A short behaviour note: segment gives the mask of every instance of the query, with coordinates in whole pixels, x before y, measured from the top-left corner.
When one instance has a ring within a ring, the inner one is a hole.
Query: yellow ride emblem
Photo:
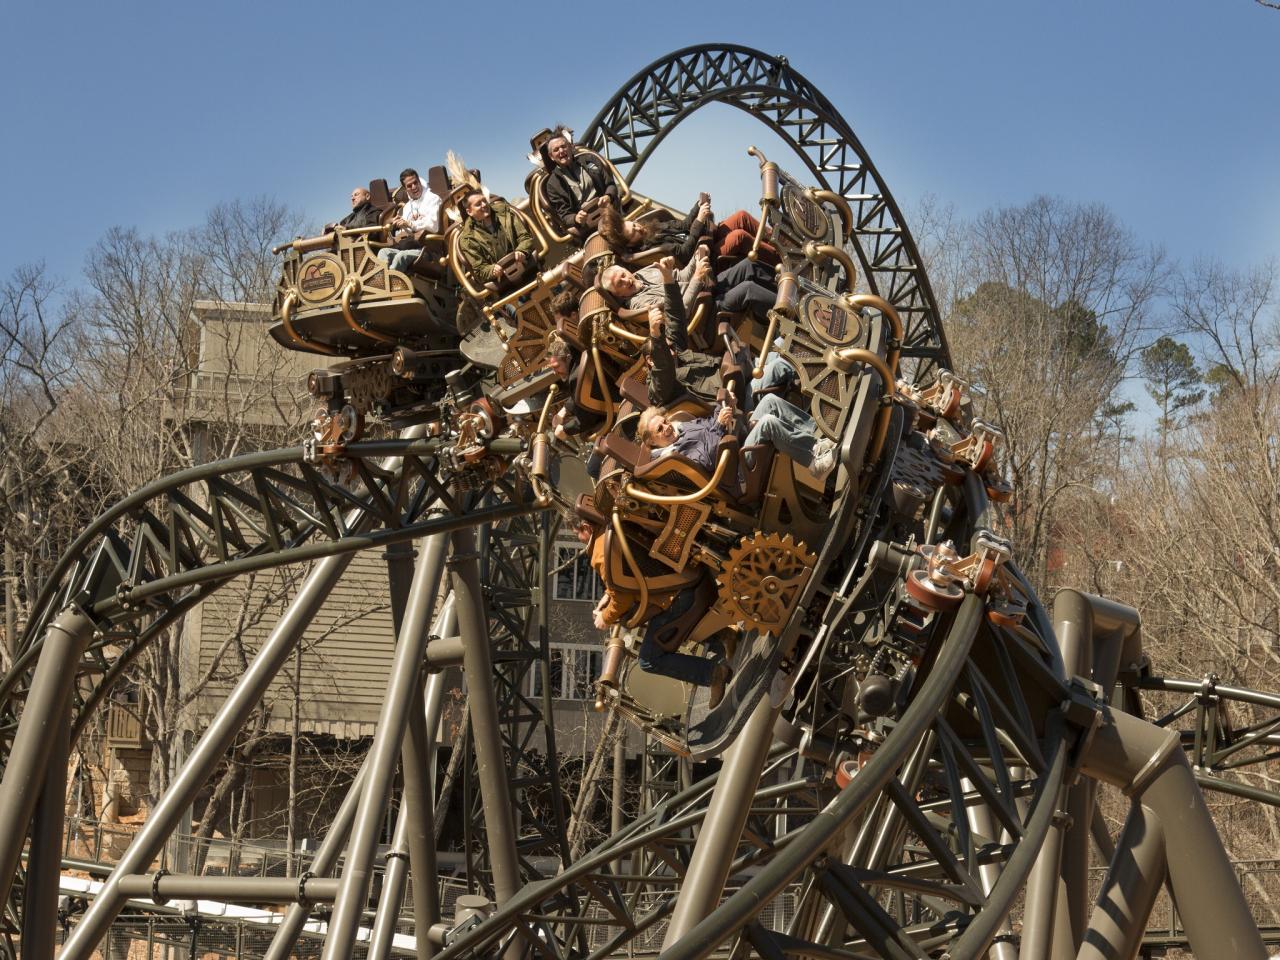
[[[302,266],[298,281],[298,289],[301,296],[307,301],[318,302],[331,298],[340,289],[345,277],[345,271],[340,261],[326,253],[307,260]]]

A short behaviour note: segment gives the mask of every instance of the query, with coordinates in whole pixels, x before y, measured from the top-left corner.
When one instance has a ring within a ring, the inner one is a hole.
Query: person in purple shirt
[[[829,439],[817,437],[815,421],[799,408],[782,398],[771,394],[762,398],[751,414],[751,427],[743,443],[744,448],[767,443],[808,469],[815,478],[824,479],[835,467],[835,444]],[[708,472],[714,469],[719,441],[734,427],[734,409],[721,405],[711,417],[674,421],[667,419],[665,407],[651,406],[642,413],[637,428],[637,438],[650,446],[654,460],[676,452]],[[753,466],[747,451],[748,466]]]

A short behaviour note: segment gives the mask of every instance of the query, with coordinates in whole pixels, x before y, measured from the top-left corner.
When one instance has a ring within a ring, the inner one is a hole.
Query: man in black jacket
[[[369,189],[358,187],[352,190],[351,199],[352,211],[336,225],[341,229],[350,229],[375,226],[381,223],[382,211],[372,204]]]
[[[580,240],[588,233],[589,208],[601,197],[608,196],[617,204],[619,195],[618,187],[610,172],[592,156],[576,154],[569,131],[559,127],[547,140],[538,147],[547,175],[543,188],[548,206],[562,228]]]

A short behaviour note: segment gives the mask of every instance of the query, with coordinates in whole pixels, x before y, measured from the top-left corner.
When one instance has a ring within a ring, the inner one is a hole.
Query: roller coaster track
[[[451,441],[414,437],[349,446],[340,478],[310,462],[303,448],[254,454],[181,472],[130,495],[80,534],[36,599],[14,669],[0,681],[0,749],[5,759],[0,856],[9,914],[34,956],[53,956],[50,857],[39,841],[62,797],[57,758],[43,762],[34,746],[75,735],[149,641],[221,586],[247,572],[307,561],[336,578],[335,560],[378,545],[423,543],[406,602],[379,735],[316,860],[315,875],[258,885],[254,895],[290,905],[269,956],[287,956],[312,904],[333,901],[325,960],[348,956],[368,894],[368,867],[387,811],[398,755],[406,772],[401,815],[421,837],[433,805],[412,799],[414,751],[428,610],[444,566],[443,533],[454,536],[449,570],[471,693],[477,755],[467,781],[468,880],[495,903],[449,920],[415,894],[419,956],[590,959],[658,951],[664,960],[698,960],[725,949],[775,960],[1030,958],[1134,944],[1167,868],[1194,946],[1226,942],[1243,958],[1264,955],[1207,814],[1200,818],[1196,784],[1270,804],[1274,793],[1231,772],[1277,758],[1280,697],[1203,682],[1124,676],[1121,701],[1108,700],[1116,671],[1065,652],[1136,632],[1136,612],[1083,595],[1072,619],[1047,612],[1009,562],[1012,589],[1026,593],[1025,616],[1008,616],[973,582],[918,622],[918,654],[903,673],[901,702],[882,714],[861,709],[859,679],[872,673],[849,649],[888,642],[904,576],[920,570],[915,544],[971,544],[990,534],[986,493],[972,472],[956,487],[938,486],[932,510],[897,511],[887,493],[910,424],[899,408],[884,455],[837,508],[809,598],[781,633],[809,641],[759,695],[718,771],[687,786],[652,784],[638,818],[575,861],[569,858],[547,679],[534,699],[529,673],[548,669],[547,558],[552,528],[516,473],[476,478],[443,454]],[[585,136],[631,180],[675,125],[707,103],[726,102],[761,120],[793,148],[817,183],[847,199],[854,214],[846,243],[856,254],[868,287],[901,314],[906,377],[922,385],[951,360],[927,280],[899,210],[846,121],[785,59],[727,44],[683,49],[643,69],[607,103]],[[63,957],[87,960],[126,899],[148,890],[158,904],[200,887],[236,893],[235,882],[145,873],[184,803],[164,797],[65,945]],[[1116,784],[1136,799],[1095,917],[1086,917],[1084,884],[1070,883],[1094,820],[1096,783]],[[198,746],[174,787],[191,792],[230,743],[235,721],[290,648],[291,607]],[[1137,878],[1119,861],[1155,856],[1125,837],[1147,828],[1166,843]],[[1139,691],[1186,697],[1152,724],[1140,719]],[[298,610],[321,604],[332,581],[319,576],[299,590]],[[521,440],[489,440],[494,457],[517,457]],[[30,833],[29,877],[15,885],[23,837]],[[325,880],[345,842],[348,861],[340,880]],[[429,861],[411,839],[404,844],[416,870]],[[1214,890],[1213,897],[1185,896],[1198,882]],[[1173,801],[1184,818],[1164,830]],[[394,924],[398,893],[383,900]],[[788,902],[766,925],[762,910]],[[1170,732],[1189,716],[1195,729]]]
[[[681,122],[708,103],[725,103],[761,121],[789,145],[820,185],[847,198],[854,213],[853,231],[846,241],[854,250],[871,293],[885,298],[899,312],[905,327],[902,356],[917,361],[915,380],[926,383],[935,365],[950,367],[950,356],[934,297],[919,254],[899,208],[859,139],[831,102],[783,58],[729,43],[686,48],[657,60],[634,75],[599,112],[582,135],[583,141],[608,157],[630,183],[664,139]]]
[[[421,538],[432,532],[509,518],[534,508],[505,483],[490,485],[504,496],[476,512],[469,497],[453,493],[438,475],[434,456],[441,441],[416,439],[359,443],[348,449],[356,483],[339,483],[308,461],[302,447],[250,454],[185,470],[145,487],[124,499],[86,528],[58,562],[34,602],[13,669],[0,682],[0,748],[7,752],[16,724],[16,714],[53,618],[68,605],[80,606],[96,623],[95,635],[76,668],[73,729],[78,735],[87,717],[150,640],[231,579],[250,572]],[[377,463],[390,457],[392,467]]]

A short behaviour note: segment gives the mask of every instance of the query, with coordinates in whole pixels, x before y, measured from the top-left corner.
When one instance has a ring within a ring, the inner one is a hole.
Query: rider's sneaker
[[[820,480],[826,478],[834,468],[836,463],[836,454],[835,445],[829,440],[819,440],[815,445],[813,458],[808,468],[812,476]]]

